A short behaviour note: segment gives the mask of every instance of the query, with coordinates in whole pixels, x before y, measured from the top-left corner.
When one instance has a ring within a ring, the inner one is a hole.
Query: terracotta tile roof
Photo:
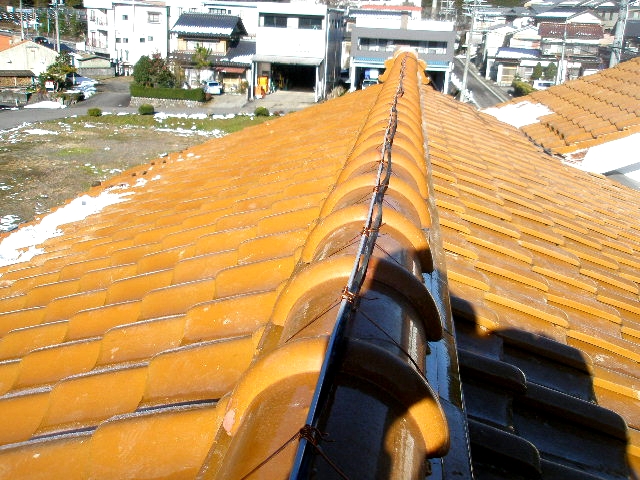
[[[599,24],[589,24],[563,23],[541,22],[538,26],[538,33],[543,39],[547,39],[551,38],[556,39],[560,39],[565,38],[569,39],[584,40],[603,39],[603,27]]]
[[[338,469],[349,478],[470,478],[469,445],[475,478],[625,478],[640,471],[640,303],[639,299],[640,193],[564,165],[532,144],[521,132],[423,85],[414,57],[403,54],[389,64],[385,83],[202,145],[133,170],[90,192],[94,197],[118,185],[126,199],[82,220],[61,226],[62,235],[46,240],[32,260],[0,268],[0,446],[1,478],[238,478],[304,478],[312,468],[318,478],[334,478]],[[395,104],[397,113],[390,184],[374,187],[386,171],[382,148]],[[353,296],[354,266],[369,257],[359,247],[377,237],[360,295]],[[369,215],[383,190],[382,225],[368,223]],[[311,423],[331,441],[303,425]],[[312,445],[318,440],[325,458]]]
[[[539,118],[539,122],[523,126],[522,130],[532,141],[555,154],[565,155],[628,136],[640,132],[640,59],[636,58],[619,64],[614,68],[604,70],[600,72],[513,100],[511,103],[529,102],[546,106],[553,113]],[[506,105],[502,103],[497,109]]]

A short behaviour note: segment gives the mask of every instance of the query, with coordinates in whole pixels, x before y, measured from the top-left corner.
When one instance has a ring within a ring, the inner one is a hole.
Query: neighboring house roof
[[[639,343],[640,339],[640,193],[565,165],[532,144],[520,131],[430,88],[412,56],[405,53],[388,65],[383,83],[155,161],[119,175],[41,222],[51,237],[15,251],[26,262],[0,267],[0,421],[0,461],[6,478],[172,478],[261,478],[289,478],[297,449],[318,478],[425,478],[471,478],[466,437],[468,431],[475,478],[626,478],[640,471]],[[350,287],[350,278],[360,278],[370,250],[373,254],[359,296]],[[310,402],[318,407],[319,429],[305,428]],[[9,240],[38,233],[37,223],[4,238]],[[61,219],[84,207],[87,213],[60,225]],[[337,317],[353,320],[332,334]],[[322,387],[318,390],[319,371],[328,357]],[[397,111],[397,123],[391,151],[388,141]]]
[[[239,16],[200,13],[182,13],[170,31],[173,33],[185,35],[225,37],[229,38],[235,35],[243,36],[248,34]]]
[[[235,63],[250,65],[253,57],[256,52],[256,44],[255,40],[244,39],[239,41],[237,45],[231,47],[223,58],[223,61],[227,61]]]
[[[639,37],[640,39],[640,20],[627,20],[625,27],[625,31],[624,36],[627,37]]]
[[[511,59],[534,58],[538,58],[540,54],[539,50],[535,49],[531,49],[511,47],[500,47],[496,54],[496,59]]]
[[[590,24],[582,24],[570,23],[566,24],[562,23],[543,22],[538,25],[538,33],[542,39],[546,39],[550,38],[557,39],[561,39],[565,38],[570,39],[575,39],[596,40],[604,37],[602,25]]]
[[[516,99],[506,104],[501,104],[490,110],[499,115],[506,108],[512,108],[529,104],[538,105],[547,109],[547,114],[531,120],[529,124],[522,126],[522,130],[533,141],[553,153],[564,155],[586,150],[594,146],[613,141],[640,132],[640,57],[620,64],[614,68],[591,75]]]
[[[1,70],[0,68],[0,77],[34,77],[35,75],[32,71],[28,70]]]

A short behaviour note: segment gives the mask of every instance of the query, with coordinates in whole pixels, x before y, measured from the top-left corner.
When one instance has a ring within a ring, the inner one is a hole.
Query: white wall
[[[326,34],[325,16],[327,11],[326,6],[320,5],[267,3],[262,3],[259,7],[260,14],[299,15],[321,15],[323,29],[317,30],[296,28],[295,19],[289,19],[287,28],[282,28],[258,26],[256,40],[256,55],[272,55],[293,57],[324,58],[325,54]]]
[[[15,46],[0,52],[0,70],[30,70],[37,76],[44,72],[56,60],[58,53],[51,49],[30,41],[26,41]]]

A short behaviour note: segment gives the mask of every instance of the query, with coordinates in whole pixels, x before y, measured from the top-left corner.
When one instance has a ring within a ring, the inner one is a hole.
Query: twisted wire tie
[[[341,296],[342,299],[347,301],[349,303],[354,304],[357,298],[357,293],[350,292],[347,286],[345,286],[342,291]]]

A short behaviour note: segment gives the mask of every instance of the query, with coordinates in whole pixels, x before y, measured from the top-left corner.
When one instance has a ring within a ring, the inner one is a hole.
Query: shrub
[[[94,117],[98,117],[102,116],[102,110],[99,108],[89,108],[87,112],[88,115]]]
[[[256,116],[268,116],[270,115],[269,111],[266,107],[262,106],[260,106],[255,109],[254,114]]]
[[[155,113],[154,108],[154,106],[150,104],[141,104],[138,108],[138,113],[141,115],[152,115]]]
[[[173,88],[157,88],[145,87],[132,83],[130,86],[130,92],[133,97],[156,98],[167,99],[190,100],[201,102],[205,101],[205,92],[200,88],[189,89]]]
[[[533,86],[526,82],[518,80],[514,80],[512,84],[514,91],[514,96],[517,97],[527,95],[533,92],[534,90]]]

